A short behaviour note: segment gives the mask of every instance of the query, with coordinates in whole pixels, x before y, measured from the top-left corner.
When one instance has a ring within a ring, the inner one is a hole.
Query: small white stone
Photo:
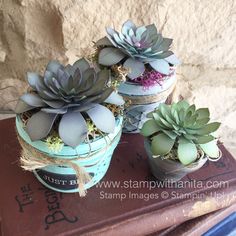
[[[6,52],[2,50],[0,52],[0,62],[5,62],[6,56]]]

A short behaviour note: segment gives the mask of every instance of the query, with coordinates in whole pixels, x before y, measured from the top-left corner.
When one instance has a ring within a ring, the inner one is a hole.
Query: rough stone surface
[[[42,71],[48,60],[54,58],[64,63],[72,62],[81,56],[90,54],[93,50],[93,42],[105,35],[105,26],[113,26],[119,30],[122,23],[129,18],[138,24],[145,24],[154,23],[158,25],[164,36],[174,38],[173,49],[182,61],[182,65],[178,69],[179,80],[174,99],[178,99],[180,94],[201,106],[209,106],[212,113],[212,118],[221,120],[223,124],[220,131],[220,135],[228,147],[236,150],[236,57],[236,0],[230,0],[225,1],[219,0],[145,0],[102,0],[18,0],[0,0],[0,110],[7,111],[14,108],[16,98],[26,90],[25,75],[27,71]]]
[[[178,69],[178,81],[176,90],[174,96],[175,101],[179,100],[181,96],[187,99],[191,102],[194,102],[197,106],[202,107],[209,107],[211,114],[211,118],[222,123],[218,133],[225,145],[236,155],[236,87],[236,70],[234,69],[217,70],[213,68],[209,68],[192,66],[183,66]]]

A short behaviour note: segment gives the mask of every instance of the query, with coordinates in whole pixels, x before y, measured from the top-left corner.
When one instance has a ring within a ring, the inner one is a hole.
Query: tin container
[[[89,189],[97,183],[103,178],[107,171],[109,167],[113,152],[117,145],[120,139],[123,119],[124,118],[120,116],[116,118],[116,125],[114,133],[109,134],[103,137],[99,137],[94,140],[90,142],[90,144],[84,142],[75,148],[65,145],[62,148],[58,153],[54,153],[49,149],[47,145],[43,140],[31,142],[30,138],[26,132],[23,124],[19,115],[16,118],[16,126],[18,134],[26,143],[30,145],[34,148],[52,158],[69,159],[77,158],[77,160],[73,162],[83,168],[90,175],[91,179],[89,182],[84,185],[84,189]],[[76,173],[74,169],[67,166],[50,165],[43,168],[39,169],[33,171],[38,180],[44,185],[49,188],[60,192],[69,193],[78,192],[78,187]]]
[[[160,156],[161,157],[156,157],[154,158],[152,154],[151,149],[150,143],[147,138],[145,138],[144,145],[148,158],[149,165],[152,173],[155,177],[157,179],[160,181],[165,181],[176,182],[180,180],[188,174],[195,171],[199,169],[205,164],[208,159],[206,155],[202,152],[202,154],[200,158],[196,161],[186,166],[181,163],[180,162],[168,159],[164,159]]]
[[[142,85],[135,83],[130,82],[126,82],[120,85],[118,89],[120,95],[125,99],[131,102],[130,106],[124,110],[124,114],[125,120],[124,118],[123,133],[138,133],[146,120],[147,120],[146,115],[150,112],[157,108],[160,104],[165,102],[174,89],[176,82],[176,77],[175,72],[170,76],[166,76],[162,85],[157,84],[147,89],[145,89]]]

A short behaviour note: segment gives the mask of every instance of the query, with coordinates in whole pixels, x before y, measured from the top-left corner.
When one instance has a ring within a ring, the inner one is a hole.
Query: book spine
[[[178,203],[170,207],[167,207],[131,218],[121,221],[118,223],[103,227],[99,229],[94,229],[93,231],[87,232],[81,235],[100,235],[107,236],[111,235],[116,236],[125,235],[134,236],[145,235],[153,233],[167,228],[171,226],[180,224],[186,221],[215,211],[229,206],[236,203],[236,188],[235,186],[228,189],[222,189],[222,191],[217,190],[216,194],[218,194],[219,198],[215,197],[210,197],[206,195],[206,197],[200,200],[192,200],[190,199],[186,201]]]

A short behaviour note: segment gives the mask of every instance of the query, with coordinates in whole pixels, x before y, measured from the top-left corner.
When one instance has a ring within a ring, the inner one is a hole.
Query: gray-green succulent
[[[26,130],[32,141],[43,139],[48,135],[54,123],[58,120],[58,132],[60,137],[64,143],[70,146],[75,147],[85,140],[88,130],[85,118],[89,117],[98,129],[106,133],[110,133],[114,131],[115,125],[115,118],[113,113],[102,104],[109,103],[119,105],[123,105],[124,101],[113,89],[107,86],[110,74],[109,70],[103,70],[96,72],[83,57],[71,65],[64,66],[56,61],[50,61],[47,66],[43,77],[36,73],[27,73],[28,82],[33,90],[21,96],[15,110],[17,114],[35,109],[35,113],[30,118],[27,122]]]
[[[145,70],[146,66],[150,65],[153,69],[163,74],[168,75],[170,72],[170,65],[176,65],[180,63],[177,57],[169,50],[173,40],[169,38],[162,37],[161,33],[158,33],[156,26],[153,24],[145,26],[136,27],[136,26],[132,21],[128,20],[123,24],[121,32],[118,32],[111,28],[106,28],[107,36],[97,41],[96,46],[101,47],[98,57],[98,64],[105,66],[111,66],[120,63],[126,68],[130,71],[128,75],[129,78],[132,79],[136,78],[142,75]]]
[[[188,102],[183,101],[170,105],[162,104],[154,111],[148,114],[149,120],[145,122],[141,130],[141,134],[150,139],[151,143],[151,150],[154,156],[162,156],[168,154],[173,148],[177,149],[178,158],[182,164],[187,165],[194,162],[197,158],[198,150],[202,150],[206,155],[214,159],[218,158],[219,154],[219,149],[217,145],[217,140],[212,133],[219,129],[220,123],[216,122],[209,123],[210,120],[208,108],[201,108],[196,110],[195,104],[190,106]]]

